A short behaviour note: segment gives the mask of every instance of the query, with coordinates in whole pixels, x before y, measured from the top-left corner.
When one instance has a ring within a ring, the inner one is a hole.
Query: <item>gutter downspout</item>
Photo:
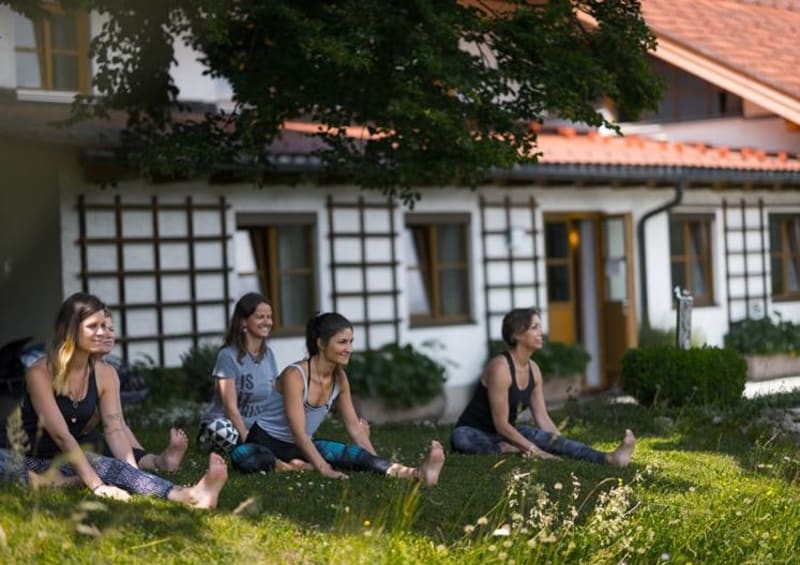
[[[688,183],[685,176],[682,176],[676,185],[673,199],[666,203],[644,214],[640,219],[637,225],[637,233],[639,256],[639,267],[641,295],[642,327],[646,328],[650,328],[649,315],[648,292],[646,260],[645,225],[647,220],[658,214],[669,210],[682,202],[683,194]]]

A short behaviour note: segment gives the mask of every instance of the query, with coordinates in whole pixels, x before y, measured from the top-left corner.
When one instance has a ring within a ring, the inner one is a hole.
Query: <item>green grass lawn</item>
[[[7,484],[0,491],[0,562],[15,563],[422,563],[797,563],[800,546],[800,510],[797,449],[790,441],[752,423],[765,405],[800,406],[800,395],[785,395],[745,402],[727,411],[708,409],[660,410],[596,401],[569,405],[553,415],[568,436],[610,450],[629,426],[639,437],[633,464],[623,470],[574,461],[531,461],[515,457],[468,457],[449,454],[439,485],[430,490],[364,473],[351,475],[349,481],[330,481],[315,473],[241,475],[232,470],[216,511],[196,511],[163,501],[139,497],[128,503],[99,500],[84,489],[32,491]],[[447,443],[449,426],[371,426],[376,448],[402,462],[417,463],[431,438]],[[146,445],[160,450],[167,438],[166,429],[141,421],[142,407],[127,418]],[[182,470],[170,477],[181,484],[193,482],[201,475],[205,459],[192,447]],[[321,430],[319,437],[343,438],[343,429],[332,421]],[[184,423],[191,437],[195,426]]]

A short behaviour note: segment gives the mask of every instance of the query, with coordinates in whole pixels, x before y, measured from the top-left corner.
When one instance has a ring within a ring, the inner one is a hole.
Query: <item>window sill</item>
[[[439,320],[411,320],[409,324],[409,329],[413,330],[416,329],[422,329],[434,327],[460,326],[471,325],[475,325],[476,323],[474,319],[468,318],[463,318],[461,319]]]
[[[25,89],[20,88],[16,90],[17,95],[17,99],[21,101],[71,104],[80,93],[76,91],[57,91],[53,90]]]
[[[796,302],[800,301],[800,296],[776,296],[772,295],[771,299],[773,303],[785,303]]]

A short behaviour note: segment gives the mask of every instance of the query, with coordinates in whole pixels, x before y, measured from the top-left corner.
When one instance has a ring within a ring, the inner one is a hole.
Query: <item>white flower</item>
[[[505,524],[495,530],[492,535],[495,536],[501,536],[505,537],[509,536],[511,532],[510,530],[510,526],[506,524]]]

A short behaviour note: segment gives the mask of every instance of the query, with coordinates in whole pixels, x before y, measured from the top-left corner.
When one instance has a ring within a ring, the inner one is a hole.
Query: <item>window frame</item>
[[[772,269],[772,262],[776,259],[780,260],[781,266],[782,284],[784,289],[788,289],[788,285],[786,281],[788,271],[787,267],[792,258],[788,239],[789,237],[788,231],[790,222],[797,222],[800,228],[800,213],[783,213],[779,214],[769,214],[768,222],[770,237],[770,247],[769,251],[770,261],[770,294],[773,301],[778,302],[796,301],[800,300],[800,288],[795,291],[790,291],[786,290],[778,295],[774,291],[774,280],[775,274]],[[773,223],[779,223],[781,249],[777,250],[772,248],[772,231]],[[795,254],[795,258],[800,264],[800,246],[798,246],[798,250]],[[800,240],[796,243],[800,244]]]
[[[255,274],[263,293],[273,304],[273,328],[271,335],[275,337],[305,336],[305,323],[300,325],[284,326],[283,315],[284,308],[280,282],[281,277],[287,274],[308,276],[309,280],[309,292],[310,316],[319,309],[319,303],[317,255],[317,218],[315,213],[262,214],[256,213],[241,213],[236,215],[236,231],[246,230],[251,239],[256,266]],[[302,268],[280,269],[278,251],[280,227],[301,226],[306,230],[309,264]],[[253,232],[257,232],[261,236],[253,241]],[[243,273],[237,269],[237,278]]]
[[[657,110],[644,112],[636,121],[651,123],[672,123],[676,122],[726,118],[738,118],[744,115],[744,100],[732,92],[721,88],[695,75],[657,58],[650,57],[650,70],[666,82],[666,88]],[[693,103],[704,106],[702,113],[689,110]],[[632,121],[623,108],[620,121]]]
[[[53,5],[45,5],[41,8],[53,15],[68,16],[74,20],[76,28],[76,48],[72,50],[53,47],[52,26],[50,18],[32,19],[27,17],[32,23],[37,41],[41,37],[41,44],[34,47],[19,47],[15,38],[14,47],[15,81],[17,90],[26,90],[46,92],[73,92],[83,94],[91,94],[90,49],[90,26],[89,13],[82,11],[65,11],[61,7]],[[77,89],[54,88],[53,67],[53,59],[54,55],[64,55],[75,56],[77,63]],[[17,65],[17,53],[32,53],[36,55],[39,61],[41,77],[41,87],[23,86],[16,83],[18,74]]]
[[[411,231],[411,237],[415,238],[412,228],[424,228],[426,235],[425,246],[419,258],[420,268],[412,268],[406,261],[406,277],[413,270],[420,270],[430,303],[430,314],[413,314],[408,310],[410,328],[449,325],[461,325],[473,321],[471,257],[470,232],[470,215],[466,213],[408,213],[405,217],[404,229]],[[463,289],[466,302],[466,312],[447,315],[442,314],[441,279],[440,273],[444,270],[452,270],[459,269],[463,271]],[[463,262],[442,264],[439,260],[437,245],[437,230],[442,225],[457,225],[465,243],[464,252],[465,256]]]
[[[672,278],[672,269],[675,262],[680,261],[683,265],[684,277],[693,299],[693,306],[699,307],[706,306],[715,306],[715,300],[713,244],[713,225],[715,218],[713,214],[700,214],[678,213],[669,215],[669,243],[671,288],[676,287],[676,282]],[[705,240],[706,248],[701,256],[701,263],[706,276],[704,278],[708,293],[703,295],[697,295],[690,286],[692,279],[692,256],[689,252],[688,244],[691,240],[690,226],[695,223],[701,224],[702,233]],[[682,231],[684,249],[681,254],[674,254],[672,247],[672,234],[673,226],[678,222]]]

